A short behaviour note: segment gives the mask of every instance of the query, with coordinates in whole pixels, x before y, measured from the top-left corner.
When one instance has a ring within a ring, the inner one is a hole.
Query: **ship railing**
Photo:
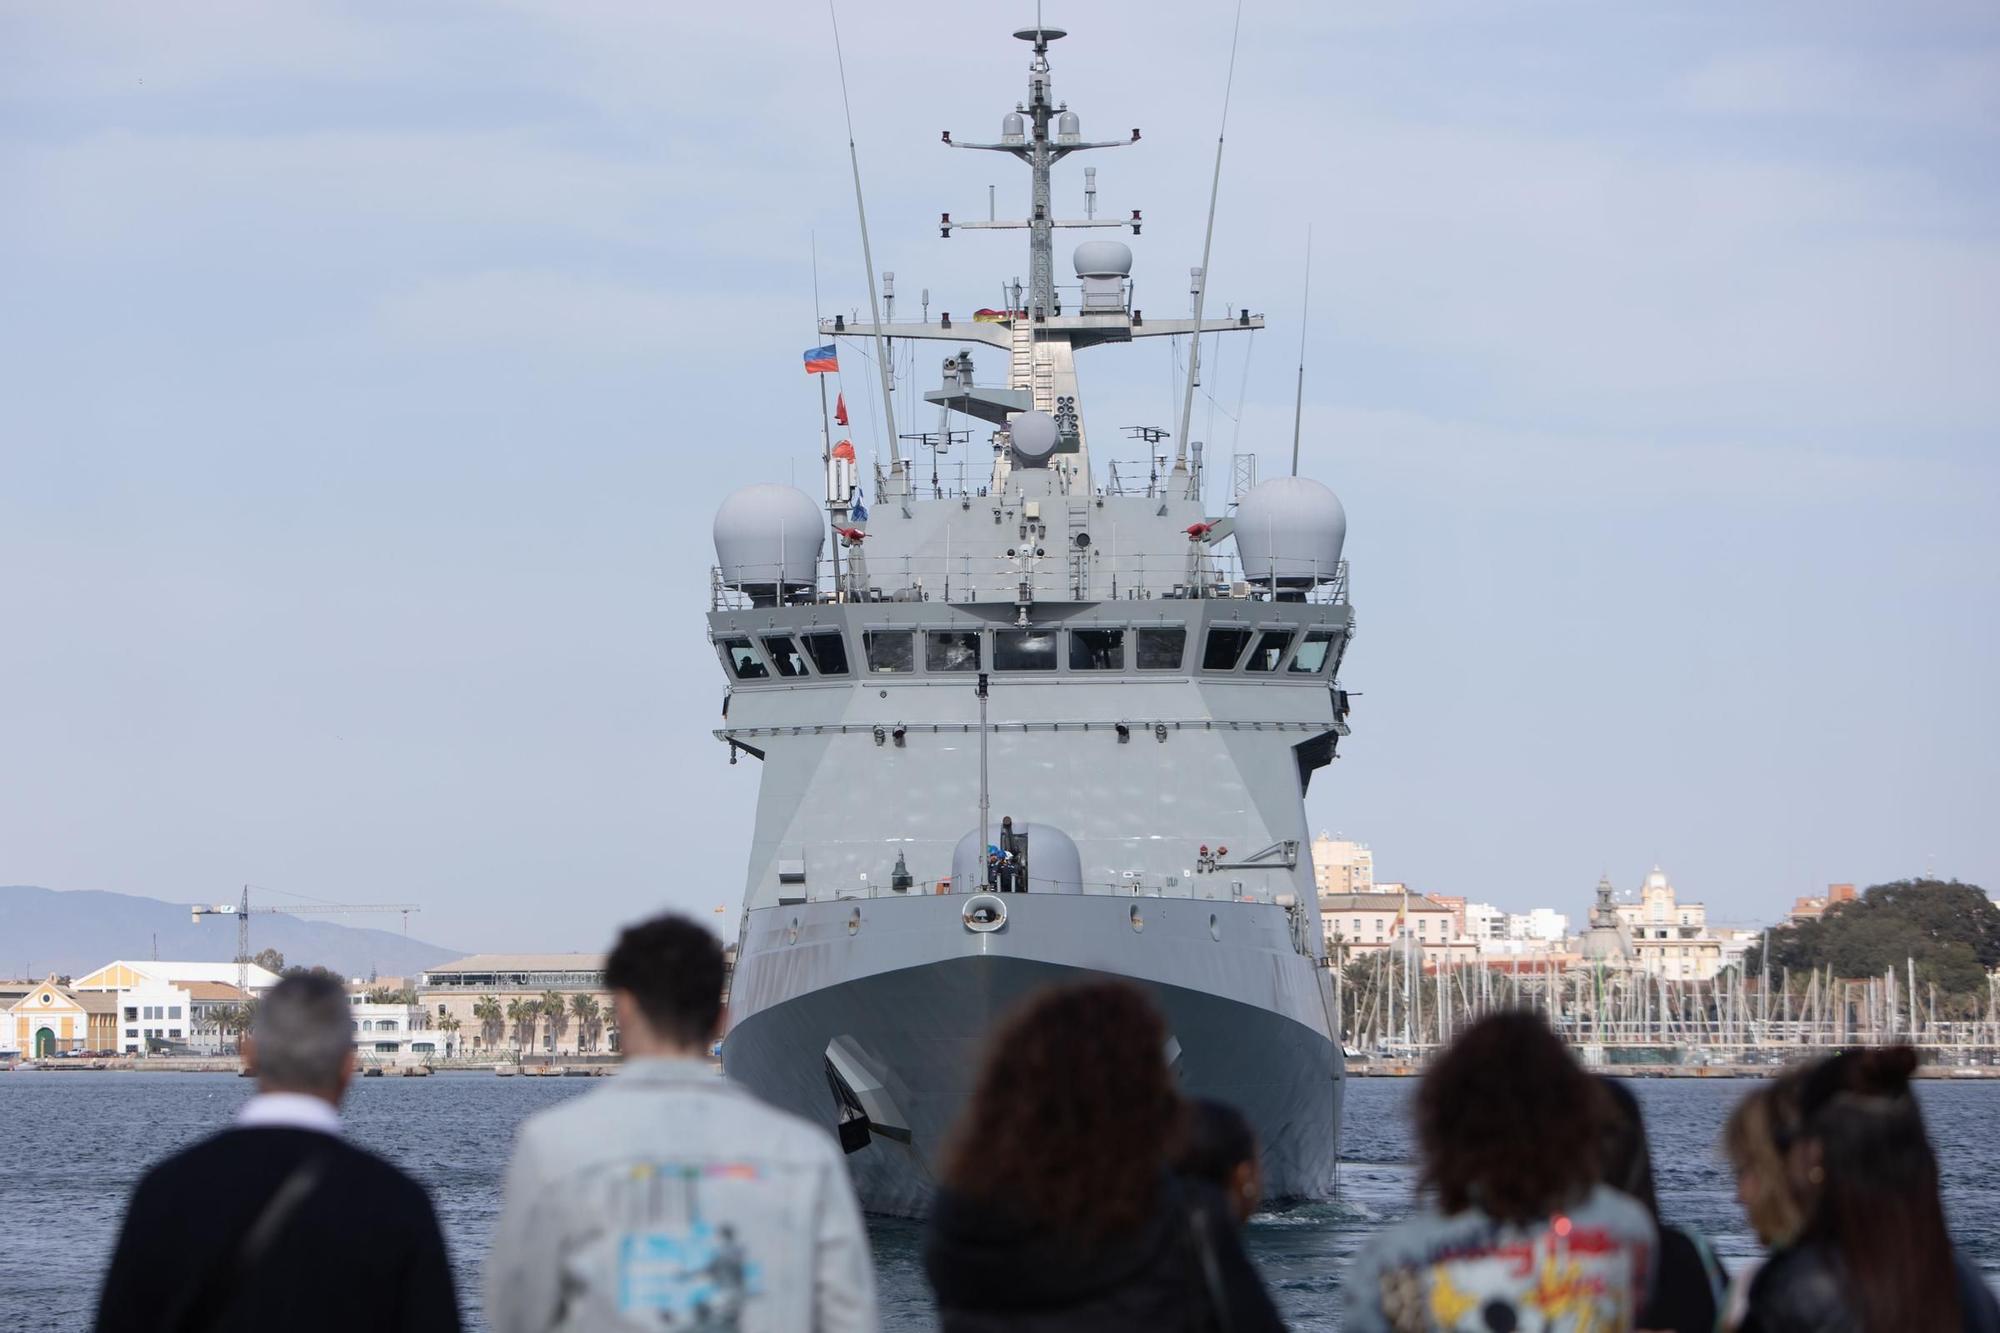
[[[1323,573],[1315,567],[1247,571],[1234,553],[1208,550],[1170,554],[1119,554],[1092,547],[1039,555],[936,555],[821,559],[808,572],[800,560],[710,568],[711,611],[740,610],[773,606],[860,603],[1009,603],[1024,606],[1048,602],[1182,600],[1224,600],[1344,605],[1349,603],[1349,565],[1342,559]]]

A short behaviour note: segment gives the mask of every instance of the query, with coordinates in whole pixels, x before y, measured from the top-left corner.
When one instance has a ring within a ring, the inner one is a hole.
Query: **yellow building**
[[[81,996],[62,984],[52,975],[14,1003],[7,1011],[5,1027],[10,1047],[36,1059],[116,1048],[116,1006],[109,996]]]

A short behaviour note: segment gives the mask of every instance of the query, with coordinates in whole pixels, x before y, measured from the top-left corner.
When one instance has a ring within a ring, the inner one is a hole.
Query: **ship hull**
[[[1011,895],[1005,924],[995,931],[972,931],[962,921],[963,895],[798,904],[752,912],[746,920],[731,1000],[736,1016],[722,1053],[728,1073],[763,1097],[836,1133],[841,1119],[870,1121],[867,1142],[847,1156],[864,1209],[876,1213],[918,1217],[928,1204],[940,1150],[969,1092],[988,1035],[1024,996],[1046,985],[1106,978],[1127,979],[1148,989],[1162,1008],[1170,1035],[1168,1050],[1186,1094],[1223,1100],[1240,1108],[1259,1132],[1268,1194],[1275,1198],[1321,1197],[1332,1189],[1343,1063],[1329,1032],[1328,996],[1320,968],[1296,947],[1286,909],[1266,904],[1141,898]]]

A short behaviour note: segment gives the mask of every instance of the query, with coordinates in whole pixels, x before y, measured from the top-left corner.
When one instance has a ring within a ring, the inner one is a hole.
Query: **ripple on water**
[[[37,1219],[0,1246],[0,1307],[9,1333],[71,1333],[88,1327],[99,1281],[131,1183],[144,1165],[223,1125],[250,1090],[247,1081],[224,1075],[15,1073],[0,1075],[0,1124],[8,1128],[10,1155],[0,1174],[0,1216]],[[481,1262],[499,1210],[502,1175],[516,1128],[526,1115],[593,1087],[588,1081],[447,1075],[425,1080],[368,1080],[356,1084],[345,1113],[353,1139],[399,1163],[432,1190],[472,1328],[484,1328],[477,1304]],[[1380,1228],[1409,1214],[1417,1176],[1407,1112],[1410,1080],[1356,1079],[1346,1088],[1342,1161],[1335,1198],[1260,1211],[1246,1229],[1246,1245],[1293,1328],[1310,1332],[1338,1329],[1339,1277],[1356,1249]],[[1739,1213],[1718,1144],[1722,1119],[1753,1083],[1733,1080],[1640,1080],[1632,1084],[1648,1116],[1661,1197],[1669,1219],[1707,1233],[1726,1261],[1740,1262],[1758,1250]],[[1991,1185],[2000,1156],[1989,1129],[2000,1106],[2000,1081],[1919,1085],[1944,1172],[1946,1209],[1961,1249],[1990,1275],[2000,1273],[2000,1190]],[[921,1262],[922,1227],[906,1220],[871,1220],[884,1330],[919,1333],[936,1327]]]

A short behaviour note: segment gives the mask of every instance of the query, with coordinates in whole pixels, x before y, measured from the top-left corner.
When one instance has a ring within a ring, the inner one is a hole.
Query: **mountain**
[[[211,916],[192,923],[188,904],[100,891],[58,891],[32,886],[0,886],[0,976],[83,975],[115,959],[143,960],[154,957],[176,961],[231,961],[236,954],[236,919]],[[250,929],[251,953],[275,947],[290,965],[322,966],[348,977],[402,976],[463,956],[462,952],[389,932],[253,909]]]

